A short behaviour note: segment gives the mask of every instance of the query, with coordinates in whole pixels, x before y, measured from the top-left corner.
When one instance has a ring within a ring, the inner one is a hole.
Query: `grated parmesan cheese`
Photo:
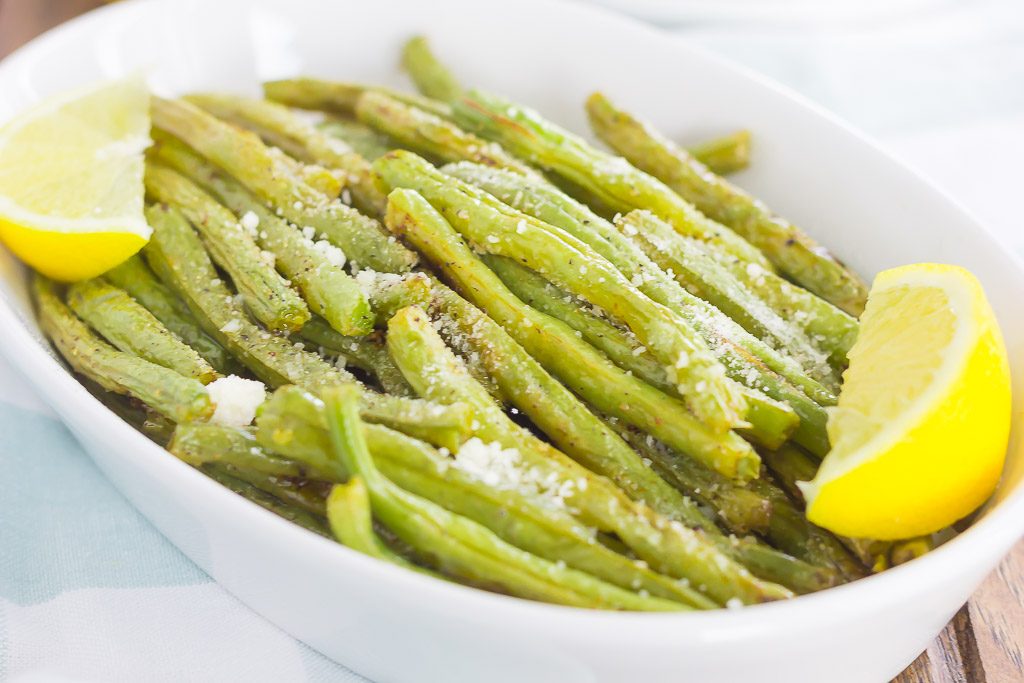
[[[242,323],[240,319],[234,318],[223,325],[220,329],[220,331],[229,334],[234,333],[240,331],[242,327]]]
[[[585,484],[572,480],[561,480],[554,471],[544,475],[536,467],[525,467],[518,450],[502,448],[498,442],[486,443],[476,436],[464,443],[455,455],[453,466],[491,487],[502,490],[514,490],[524,494],[537,497],[540,501],[557,508],[565,508],[565,499],[572,496],[577,489],[585,488]]]
[[[385,273],[379,272],[369,269],[365,269],[358,272],[355,276],[356,283],[368,298],[372,298],[380,292],[382,288],[395,285],[402,281],[402,276],[394,273]]]
[[[243,228],[251,235],[255,236],[257,228],[259,227],[259,217],[252,211],[247,211],[242,217],[240,221]]]
[[[328,262],[337,267],[343,267],[346,262],[346,255],[341,249],[327,241],[322,239],[313,243],[314,248],[324,256]]]
[[[231,426],[243,426],[248,425],[253,421],[258,407],[266,398],[266,389],[262,382],[247,379],[233,375],[218,379],[206,386],[211,400],[215,406],[215,411],[210,420],[215,423]]]

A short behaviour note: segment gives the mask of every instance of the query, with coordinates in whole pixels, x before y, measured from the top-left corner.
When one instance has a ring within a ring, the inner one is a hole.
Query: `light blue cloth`
[[[0,681],[224,681],[364,681],[280,631],[226,593],[152,527],[101,474],[63,426],[52,417],[21,405],[0,404],[0,574]],[[18,382],[6,382],[2,391],[24,390]]]
[[[297,642],[236,601],[187,560],[126,503],[21,379],[0,365],[0,680],[26,681],[61,680],[116,681],[155,680],[348,681],[363,680]],[[952,193],[1015,247],[1024,244],[1019,225],[1019,161],[1024,155],[1024,5],[1016,0],[979,0],[975,2],[936,2],[928,10],[876,25],[787,28],[720,24],[676,28],[676,32],[791,85],[874,135]]]

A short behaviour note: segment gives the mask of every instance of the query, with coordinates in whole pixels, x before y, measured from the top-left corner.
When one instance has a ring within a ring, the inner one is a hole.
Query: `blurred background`
[[[574,0],[598,5],[651,22],[691,43],[745,65],[788,86],[860,128],[966,206],[1011,249],[1024,256],[1024,235],[1020,223],[1020,159],[1024,158],[1024,0]],[[1024,680],[1024,546],[1019,546],[922,657],[898,679],[900,683],[925,682],[991,683]],[[104,3],[100,0],[0,0],[0,58],[46,29]]]

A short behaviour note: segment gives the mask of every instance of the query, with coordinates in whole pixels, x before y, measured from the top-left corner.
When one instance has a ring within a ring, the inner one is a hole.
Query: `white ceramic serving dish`
[[[597,681],[883,681],[899,672],[927,645],[1024,530],[1020,428],[1015,429],[1006,473],[993,505],[970,530],[923,558],[878,576],[790,602],[735,610],[674,615],[603,613],[541,605],[435,581],[378,562],[299,529],[227,491],[153,445],[97,402],[63,369],[40,340],[25,293],[25,271],[6,254],[0,260],[0,351],[19,367],[83,443],[101,469],[148,518],[196,563],[252,608],[315,648],[376,681],[577,683]],[[1024,298],[1024,275],[1019,264],[958,206],[842,123],[773,84],[688,47],[671,37],[596,9],[534,0],[487,4],[470,0],[398,1],[235,0],[215,2],[155,0],[112,5],[48,33],[0,64],[0,119],[54,91],[143,69],[156,89],[167,91],[212,88],[254,91],[259,80],[301,73],[404,85],[396,63],[399,43],[415,31],[427,33],[465,82],[507,93],[577,130],[586,130],[580,103],[593,88],[602,88],[630,108],[645,114],[670,133],[689,138],[744,126],[754,130],[756,161],[739,181],[809,230],[867,276],[889,266],[918,261],[952,262],[968,267],[982,279],[1001,321],[1013,364],[1015,395],[1024,397],[1024,320],[1015,312]]]

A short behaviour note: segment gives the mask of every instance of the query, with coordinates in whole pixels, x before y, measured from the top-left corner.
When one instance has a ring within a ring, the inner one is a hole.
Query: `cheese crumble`
[[[257,408],[266,398],[266,389],[262,382],[247,379],[233,375],[229,375],[218,379],[206,386],[211,400],[215,406],[215,411],[210,420],[214,423],[231,426],[243,426],[251,424],[255,416]]]
[[[243,228],[250,234],[255,234],[260,222],[258,216],[252,211],[247,211],[242,217],[240,221]]]

